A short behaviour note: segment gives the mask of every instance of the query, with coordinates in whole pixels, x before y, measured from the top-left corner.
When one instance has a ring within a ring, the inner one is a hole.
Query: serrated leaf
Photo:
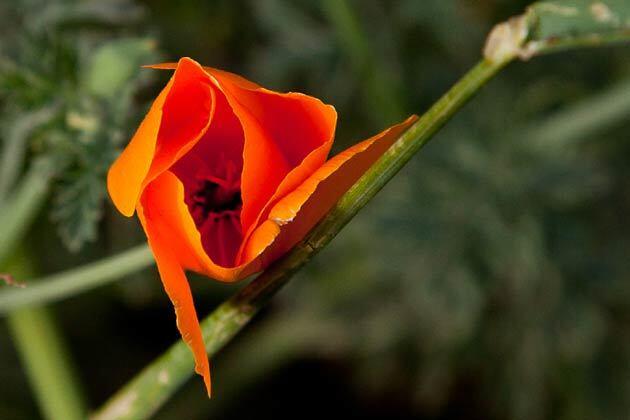
[[[102,214],[102,203],[105,192],[102,180],[99,176],[86,171],[74,179],[67,179],[58,186],[53,203],[51,217],[58,227],[59,234],[64,244],[70,251],[75,252],[81,249],[84,244],[95,240],[97,236],[97,226]]]

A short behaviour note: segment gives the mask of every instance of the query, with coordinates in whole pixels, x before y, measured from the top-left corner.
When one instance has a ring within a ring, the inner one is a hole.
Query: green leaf
[[[578,47],[601,46],[630,41],[630,2],[626,0],[609,0],[603,1],[581,0],[555,0],[557,1],[538,2],[531,5],[524,14],[512,18],[495,26],[489,35],[484,48],[484,55],[488,60],[495,61],[509,60],[515,56],[525,60],[534,56]]]
[[[100,47],[94,54],[88,64],[85,76],[85,85],[88,91],[97,96],[107,100],[113,100],[119,95],[121,91],[138,73],[142,64],[146,64],[154,57],[155,49],[155,43],[152,39],[140,38],[127,38],[109,42]]]
[[[541,2],[533,4],[527,13],[536,19],[536,23],[530,35],[533,40],[548,40],[560,37],[579,37],[587,35],[600,36],[604,34],[630,28],[630,3],[626,0],[607,0],[603,1],[581,0],[556,0],[558,1]]]
[[[630,38],[630,3],[626,0],[607,0],[603,1],[581,0],[559,0],[547,2],[538,2],[529,7],[524,17],[529,31],[527,43],[522,48],[519,55],[524,59],[537,55],[579,47],[603,45],[618,42],[628,42]]]

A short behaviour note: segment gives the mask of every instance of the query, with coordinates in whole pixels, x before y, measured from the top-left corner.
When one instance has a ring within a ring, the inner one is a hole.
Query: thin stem
[[[22,307],[37,304],[53,302],[82,292],[96,287],[108,284],[126,275],[149,266],[155,262],[147,245],[145,244],[130,249],[113,256],[80,267],[44,277],[32,281],[24,281],[27,279],[16,279],[27,286],[22,289],[8,289],[0,292],[0,314],[6,313]]]
[[[80,420],[84,418],[87,411],[82,392],[77,380],[59,329],[50,310],[44,307],[22,309],[12,313],[7,320],[13,340],[25,370],[43,416],[48,419]],[[32,276],[32,263],[25,253],[21,252],[12,258],[7,268],[17,276]]]
[[[409,129],[396,142],[361,178],[341,199],[328,215],[311,231],[303,241],[230,299],[222,304],[201,323],[206,348],[209,355],[214,355],[237,334],[282,286],[288,282],[292,275],[326,245],[352,218],[404,165],[458,109],[505,65],[511,58],[495,62],[484,60],[478,64]],[[193,372],[193,361],[183,341],[179,340],[164,354],[142,371],[129,383],[118,392],[95,414],[94,419],[143,419],[149,417],[166,401]]]

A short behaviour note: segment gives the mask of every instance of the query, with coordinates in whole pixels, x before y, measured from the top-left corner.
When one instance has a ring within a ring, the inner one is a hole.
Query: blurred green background
[[[630,414],[630,223],[630,48],[622,46],[565,53],[514,64],[486,86],[319,256],[309,264],[247,329],[212,360],[215,396],[207,400],[199,377],[190,380],[154,418],[161,419],[275,419],[332,416],[374,419],[626,419]],[[53,193],[22,246],[32,273],[47,274],[110,255],[145,240],[137,221],[119,216],[106,197],[103,180],[108,167],[169,75],[138,66],[190,56],[204,64],[232,71],[272,89],[302,91],[335,105],[340,115],[335,153],[412,113],[421,113],[478,60],[485,36],[494,24],[524,10],[527,0],[180,0],[99,0],[2,0],[0,4],[0,134],[4,154],[20,173],[43,156],[53,159],[57,170]],[[90,406],[96,407],[178,338],[173,312],[154,268],[51,306]],[[0,420],[40,417],[6,322],[0,322]],[[239,287],[191,277],[199,313],[205,315]],[[11,170],[0,166],[0,198],[9,187]]]

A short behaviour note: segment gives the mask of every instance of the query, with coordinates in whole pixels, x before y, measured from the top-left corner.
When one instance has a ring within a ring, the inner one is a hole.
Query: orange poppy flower
[[[202,376],[210,394],[209,364],[185,269],[225,282],[237,281],[263,269],[290,249],[321,219],[340,197],[389,147],[400,134],[416,120],[415,116],[325,161],[333,142],[337,115],[335,109],[315,98],[299,93],[278,93],[261,87],[236,75],[215,69],[202,67],[192,59],[183,58],[176,64],[164,64],[151,67],[176,70],[171,79],[155,101],[129,144],[109,170],[107,182],[110,196],[121,213],[129,217],[136,211],[148,238],[165,289],[175,308],[178,328],[194,355],[196,372]]]

